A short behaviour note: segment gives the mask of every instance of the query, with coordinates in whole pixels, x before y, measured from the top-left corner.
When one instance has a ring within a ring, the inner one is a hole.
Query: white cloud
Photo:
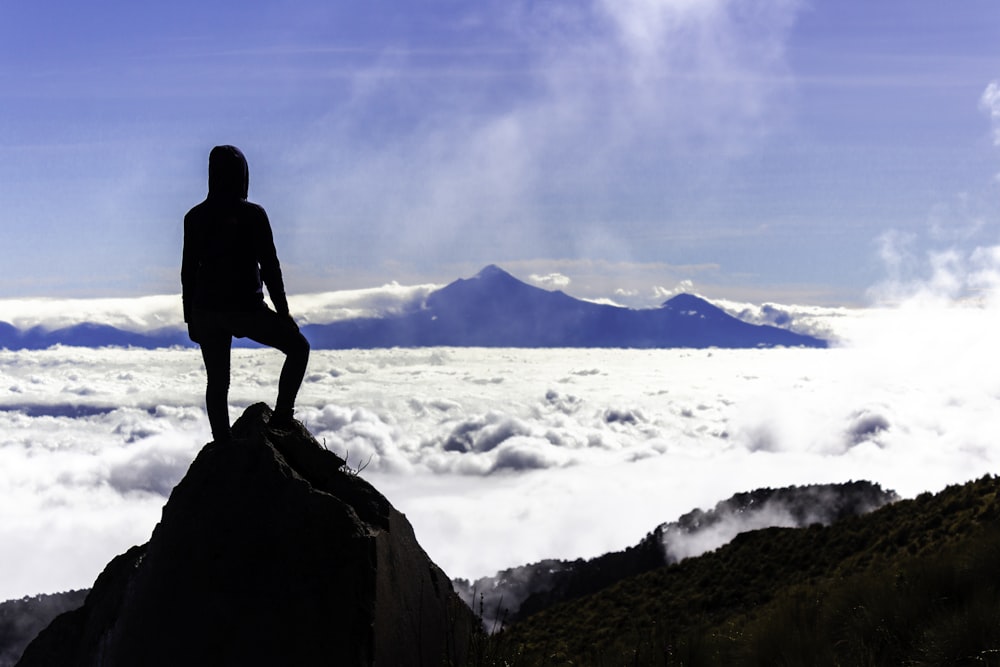
[[[990,116],[993,127],[993,138],[994,144],[1000,146],[1000,81],[995,80],[989,83],[985,89],[980,99],[980,108]]]
[[[925,272],[903,275],[896,304],[855,311],[784,306],[755,311],[760,318],[808,318],[836,330],[842,343],[828,350],[516,350],[448,349],[315,351],[300,397],[299,416],[326,446],[367,467],[363,474],[412,520],[421,543],[448,574],[473,578],[539,559],[588,557],[633,544],[656,525],[749,488],[870,479],[907,497],[995,471],[1000,465],[1000,378],[988,370],[1000,317],[1000,249],[985,247],[921,262]],[[56,348],[32,352],[0,351],[0,572],[0,598],[86,586],[111,556],[148,537],[168,492],[210,434],[202,406],[204,372],[197,350],[96,350]],[[273,404],[282,355],[270,350],[235,350],[230,414],[260,399]]]
[[[528,277],[529,281],[537,286],[550,290],[562,290],[569,286],[572,281],[570,278],[560,273],[554,272],[544,275],[533,274]]]
[[[7,322],[23,330],[37,326],[50,330],[62,328],[85,322],[110,325],[127,331],[147,331],[174,326],[183,320],[180,295],[158,295],[134,298],[56,299],[0,299],[0,321]]]
[[[37,327],[52,330],[68,327],[84,322],[108,325],[130,332],[147,332],[165,328],[178,328],[183,326],[182,304],[180,294],[131,298],[75,299],[35,298],[31,299],[0,299],[0,322],[7,322],[22,330]],[[321,324],[349,318],[372,317],[398,313],[418,306],[427,295],[442,286],[434,284],[401,285],[397,283],[390,283],[380,287],[315,293],[289,295],[290,308],[300,324]]]
[[[749,488],[869,478],[909,495],[994,470],[1000,458],[992,437],[998,427],[1000,381],[978,372],[988,339],[964,336],[961,354],[945,344],[907,343],[917,320],[899,309],[872,311],[853,324],[853,346],[826,350],[698,351],[552,350],[389,350],[315,352],[309,371],[316,378],[303,387],[299,415],[323,443],[352,460],[414,522],[420,542],[451,575],[473,577],[540,558],[591,556],[633,543],[654,526]],[[0,489],[5,532],[0,561],[21,560],[26,543],[39,552],[38,567],[20,562],[17,579],[0,578],[0,598],[87,584],[109,557],[149,535],[167,491],[209,435],[201,404],[203,373],[196,350],[103,351],[58,349],[0,355],[0,387],[20,387],[0,394],[5,437],[0,442],[5,477]],[[270,351],[234,351],[233,416],[252,401],[272,401],[281,358]],[[103,547],[90,547],[89,560],[59,561],[83,537],[53,512],[81,515]],[[930,316],[971,328],[987,314],[982,309],[956,306]],[[92,390],[86,395],[51,393],[73,379]]]
[[[664,548],[666,556],[670,561],[678,561],[691,557],[697,556],[725,545],[740,533],[768,527],[795,527],[800,525],[786,507],[776,504],[744,514],[728,514],[716,523],[688,534],[682,533],[670,533],[664,536]]]
[[[709,1],[646,0],[569,2],[484,3],[475,10],[504,54],[497,78],[461,79],[461,89],[450,89],[448,76],[429,77],[421,68],[419,87],[413,84],[415,54],[393,52],[393,75],[379,62],[355,77],[352,94],[337,104],[326,119],[309,127],[299,146],[290,149],[286,160],[297,170],[314,176],[285,203],[296,220],[321,220],[333,243],[347,229],[352,234],[352,254],[334,260],[365,267],[388,261],[405,265],[462,260],[477,263],[532,257],[597,257],[628,260],[638,250],[620,229],[620,219],[640,214],[620,207],[626,194],[642,190],[630,173],[653,173],[674,153],[691,150],[722,160],[744,154],[782,123],[781,95],[790,86],[783,45],[799,4],[785,0]],[[372,108],[419,109],[404,121],[374,133],[368,130]],[[326,243],[295,250],[313,264],[330,258]]]
[[[184,473],[208,433],[200,410],[189,408],[124,408],[79,416],[48,416],[61,412],[41,390],[41,395],[26,391],[27,406],[36,405],[42,414],[31,418],[21,411],[0,411],[0,461],[5,471],[0,483],[0,580],[0,598],[16,597],[34,590],[51,592],[89,586],[111,556],[146,540],[159,515],[165,496]],[[60,360],[57,350],[33,358],[51,368],[70,362],[71,354]],[[118,389],[119,403],[129,403],[127,393]],[[7,363],[2,374],[9,376],[14,369]],[[111,365],[112,355],[105,355]]]
[[[291,295],[288,300],[293,314],[301,324],[322,324],[340,320],[362,317],[374,317],[396,314],[418,307],[430,293],[441,287],[441,285],[427,284],[404,286],[397,283],[392,283],[375,288],[336,291],[313,294]]]
[[[681,280],[674,288],[668,288],[657,285],[652,288],[653,294],[653,298],[660,301],[666,300],[680,293],[694,293],[694,284],[691,279]]]
[[[851,323],[864,315],[865,311],[858,308],[816,306],[793,304],[769,303],[758,304],[721,299],[711,299],[712,303],[733,316],[752,324],[776,326],[800,333],[825,339],[837,344],[851,329]]]

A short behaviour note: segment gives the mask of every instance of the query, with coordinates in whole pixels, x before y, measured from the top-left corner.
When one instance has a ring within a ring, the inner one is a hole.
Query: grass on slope
[[[590,596],[547,609],[495,637],[482,664],[499,665],[1000,665],[1000,479],[988,477],[889,505],[874,512],[825,527],[817,525],[801,529],[772,528],[743,534],[714,552],[625,580]]]

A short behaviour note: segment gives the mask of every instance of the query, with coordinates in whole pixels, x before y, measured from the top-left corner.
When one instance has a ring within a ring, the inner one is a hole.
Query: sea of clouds
[[[893,306],[853,310],[728,304],[749,319],[772,320],[835,332],[839,344],[827,350],[617,350],[419,349],[314,351],[300,397],[298,415],[319,440],[340,453],[409,517],[424,548],[451,576],[471,579],[542,558],[590,557],[635,543],[654,526],[747,489],[869,479],[906,497],[997,471],[1000,460],[1000,383],[992,334],[999,322],[995,278],[1000,252],[980,249],[966,258],[939,257],[928,280],[892,287]],[[204,372],[197,349],[137,350],[56,347],[42,351],[0,351],[0,599],[90,586],[109,558],[148,538],[173,487],[210,436],[202,399]],[[259,400],[272,403],[282,356],[273,350],[234,350],[231,415]],[[401,307],[430,288],[389,287],[367,293],[310,299],[357,310]],[[138,308],[134,318],[158,310]]]

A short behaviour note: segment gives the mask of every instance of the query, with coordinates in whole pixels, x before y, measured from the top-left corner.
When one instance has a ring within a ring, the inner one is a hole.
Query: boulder
[[[172,493],[148,542],[114,558],[97,579],[82,608],[57,617],[26,650],[18,664],[24,667],[60,665],[103,666],[292,665],[386,666],[462,664],[477,621],[454,593],[448,576],[430,560],[417,541],[409,522],[376,489],[346,468],[343,460],[321,446],[300,424],[288,432],[272,432],[265,426],[271,411],[259,403],[249,408],[234,426],[234,441],[206,444]]]

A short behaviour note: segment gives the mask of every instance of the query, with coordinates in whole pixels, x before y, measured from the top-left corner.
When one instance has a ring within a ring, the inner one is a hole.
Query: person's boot
[[[293,409],[276,409],[272,414],[267,424],[270,429],[278,431],[288,431],[294,428]]]

